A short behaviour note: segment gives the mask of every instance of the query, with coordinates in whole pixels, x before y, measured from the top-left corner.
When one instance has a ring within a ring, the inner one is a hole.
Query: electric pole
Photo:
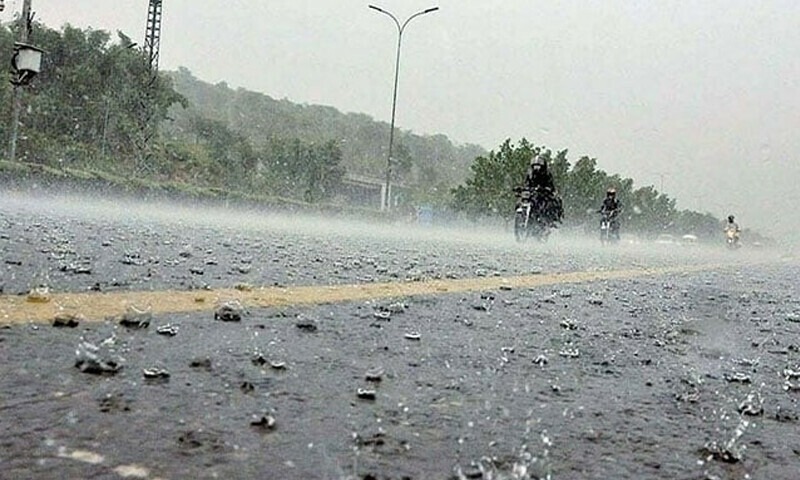
[[[22,109],[22,84],[14,83],[11,133],[8,156],[8,160],[12,162],[15,161],[18,132],[20,120],[20,113]],[[23,0],[22,14],[19,19],[19,42],[23,44],[27,44],[29,37],[31,25],[31,4],[32,0]]]
[[[142,109],[140,115],[140,130],[139,149],[139,164],[136,168],[138,172],[151,169],[149,160],[152,155],[150,147],[151,141],[157,132],[157,123],[155,119],[155,108],[153,104],[155,100],[154,92],[157,87],[161,32],[162,28],[162,10],[163,0],[149,0],[148,12],[144,44],[144,49],[150,70],[150,76],[145,86],[144,97],[141,102]]]
[[[150,67],[154,73],[158,71],[162,18],[162,4],[163,0],[149,0],[148,16],[145,37],[145,52],[147,53]]]

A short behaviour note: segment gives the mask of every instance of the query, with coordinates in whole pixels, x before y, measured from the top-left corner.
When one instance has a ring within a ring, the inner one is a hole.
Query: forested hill
[[[213,85],[195,78],[187,68],[153,74],[146,53],[121,31],[115,36],[103,30],[82,29],[67,25],[57,30],[33,21],[29,41],[45,51],[41,72],[23,91],[16,154],[9,160],[69,170],[218,189],[227,192],[244,192],[316,203],[351,201],[343,197],[343,181],[351,176],[371,177],[380,182],[386,172],[390,127],[363,114],[345,114],[331,107],[303,105],[242,89],[231,89],[224,83]],[[453,188],[465,180],[474,159],[488,152],[475,145],[455,145],[444,135],[422,135],[396,130],[392,184],[405,184],[405,200],[446,203]],[[18,24],[0,24],[0,56],[11,57]],[[7,76],[0,80],[0,110],[10,119],[13,92]],[[8,139],[11,133],[7,122],[0,122],[0,138]],[[375,206],[374,198],[361,201]]]
[[[175,104],[170,112],[172,126],[168,128],[177,134],[194,131],[192,124],[198,118],[207,118],[221,122],[229,129],[242,135],[257,148],[265,148],[273,139],[298,139],[305,143],[323,144],[335,140],[342,152],[342,165],[347,173],[382,178],[385,173],[390,125],[360,113],[343,113],[330,106],[299,104],[285,99],[277,100],[265,94],[251,91],[242,88],[232,89],[224,82],[213,85],[196,78],[186,67],[169,73],[176,91],[189,100],[187,109]],[[475,145],[456,145],[444,135],[420,135],[408,131],[396,130],[394,157],[397,167],[398,181],[421,186],[440,186],[452,187],[464,181],[475,158],[487,153],[482,147]]]

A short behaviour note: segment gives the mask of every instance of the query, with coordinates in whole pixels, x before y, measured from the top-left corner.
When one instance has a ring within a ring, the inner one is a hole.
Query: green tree
[[[675,201],[664,194],[660,194],[652,185],[633,190],[630,202],[630,207],[632,211],[629,217],[630,221],[630,228],[636,231],[650,235],[655,235],[666,232],[673,232],[674,223],[677,215],[675,208]]]
[[[206,178],[209,183],[221,183],[230,188],[237,188],[244,190],[248,188],[252,173],[258,165],[258,156],[251,144],[241,135],[229,129],[224,122],[195,115],[190,118],[187,132],[195,145],[201,146],[206,152],[200,157],[206,159],[206,164],[201,166]]]
[[[572,170],[568,172],[563,192],[565,216],[566,221],[572,224],[592,224],[607,187],[608,181],[607,175],[604,171],[597,169],[597,160],[583,155],[575,164]]]
[[[98,161],[111,168],[132,172],[143,166],[146,148],[158,143],[155,127],[164,120],[171,105],[186,102],[172,89],[169,77],[152,75],[144,52],[135,48],[129,37],[119,33],[116,42],[111,42],[110,34],[101,30],[83,30],[67,25],[59,32],[38,23],[34,23],[30,41],[45,50],[41,72],[25,90],[25,107],[20,118],[26,130],[20,138],[18,150],[22,159],[62,166],[97,166]],[[1,27],[0,41],[4,46],[12,37],[7,27]],[[104,152],[114,163],[105,162]]]
[[[470,169],[471,174],[464,184],[457,187],[453,190],[453,207],[464,212],[473,217],[483,215],[496,215],[507,217],[512,216],[515,203],[514,187],[522,185],[527,170],[532,158],[541,151],[523,137],[516,146],[508,139],[502,144],[496,152],[492,151],[487,155],[476,158]]]
[[[513,187],[520,184],[531,158],[538,153],[547,157],[557,188],[561,191],[565,212],[565,225],[582,226],[589,231],[594,231],[598,219],[597,212],[608,188],[615,187],[623,207],[623,229],[646,235],[656,235],[663,232],[682,233],[691,232],[711,239],[718,229],[714,217],[691,212],[678,212],[675,208],[675,200],[649,186],[634,189],[634,181],[616,174],[610,175],[598,168],[597,160],[584,155],[572,166],[567,158],[568,150],[561,150],[554,156],[551,151],[522,139],[516,147],[507,139],[498,150],[476,158],[471,168],[471,174],[464,184],[453,189],[453,208],[474,217],[485,215],[507,216],[512,210],[515,199],[511,193]]]
[[[334,140],[322,144],[306,143],[298,139],[287,140],[281,139],[272,139],[261,150],[263,162],[260,168],[264,182],[278,194],[311,202],[318,202],[333,197],[341,183],[345,170],[341,165],[342,151]]]

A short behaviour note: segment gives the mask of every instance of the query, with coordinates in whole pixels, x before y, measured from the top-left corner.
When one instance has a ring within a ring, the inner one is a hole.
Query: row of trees
[[[568,150],[554,152],[544,146],[538,146],[523,138],[515,146],[509,138],[498,149],[476,159],[471,167],[471,174],[465,183],[453,189],[452,208],[473,218],[491,215],[508,218],[512,215],[515,202],[514,187],[521,185],[531,159],[541,153],[548,159],[549,167],[564,203],[565,225],[575,227],[595,228],[598,221],[597,212],[608,187],[617,188],[619,199],[624,207],[622,219],[627,230],[647,235],[666,233],[695,234],[699,237],[712,238],[720,234],[720,221],[712,215],[677,209],[675,200],[651,186],[635,188],[633,180],[616,174],[610,175],[598,167],[596,159],[585,156],[578,159],[574,165],[568,160]]]
[[[166,117],[169,106],[184,101],[171,87],[168,79],[152,75],[147,62],[128,37],[119,34],[119,42],[111,43],[108,32],[92,30],[85,31],[67,26],[61,33],[37,24],[33,24],[32,39],[48,53],[43,57],[42,72],[26,90],[25,107],[21,116],[22,130],[19,145],[20,156],[26,160],[39,163],[56,162],[61,165],[88,164],[92,166],[105,157],[115,157],[119,168],[135,171],[144,168],[151,154],[149,149],[156,123]],[[0,48],[3,58],[10,58],[16,32],[12,28],[0,27]],[[11,86],[8,81],[2,81],[3,110],[10,109]],[[0,126],[5,134],[9,126],[4,122]]]
[[[202,114],[191,106],[186,97],[177,92],[171,76],[152,72],[146,56],[129,37],[119,32],[113,42],[110,33],[100,30],[83,30],[66,25],[60,32],[35,22],[31,39],[48,53],[43,58],[42,72],[25,91],[17,157],[23,161],[67,169],[101,171],[125,177],[147,178],[155,182],[172,181],[266,195],[277,195],[313,202],[330,199],[344,174],[341,149],[335,141],[305,141],[296,136],[283,138],[264,137],[257,144],[222,121]],[[16,33],[14,25],[0,27],[0,57],[10,58]],[[0,83],[0,106],[10,119],[12,87],[5,77]],[[0,122],[0,136],[8,139],[9,129],[7,122]]]

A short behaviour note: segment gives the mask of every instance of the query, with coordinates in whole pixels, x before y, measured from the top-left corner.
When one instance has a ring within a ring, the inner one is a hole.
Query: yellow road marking
[[[238,300],[244,307],[269,307],[318,304],[476,291],[496,289],[501,287],[524,288],[561,284],[580,283],[678,273],[686,273],[713,269],[719,267],[714,265],[689,265],[663,268],[573,272],[504,277],[484,277],[413,282],[400,282],[313,286],[277,287],[260,287],[249,290],[225,289],[194,291],[178,291],[172,290],[156,291],[69,293],[51,293],[44,299],[5,295],[0,296],[0,324],[17,324],[29,322],[50,322],[59,314],[72,314],[90,321],[101,321],[107,318],[121,315],[133,308],[150,311],[154,314],[199,312],[212,310],[223,302]]]

